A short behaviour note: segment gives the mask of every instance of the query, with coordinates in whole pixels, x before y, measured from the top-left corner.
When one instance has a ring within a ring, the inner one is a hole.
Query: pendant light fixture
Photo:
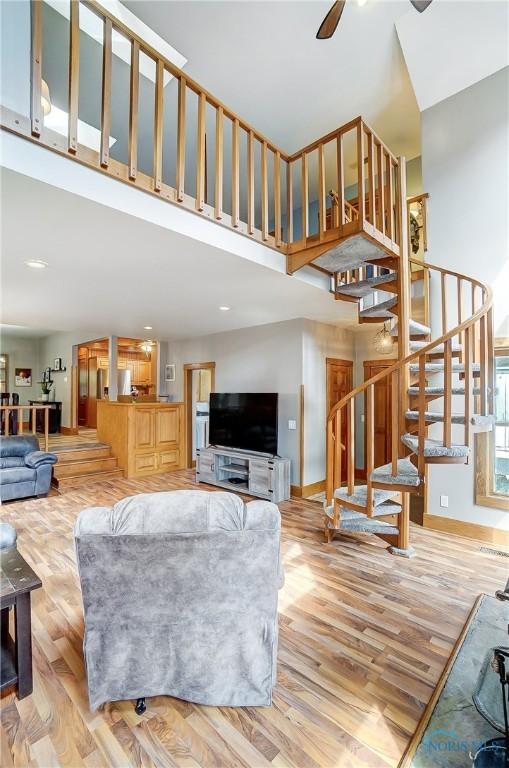
[[[376,334],[374,338],[374,346],[376,351],[380,354],[384,355],[391,354],[393,350],[394,343],[393,338],[390,333],[390,331],[384,322],[383,328],[378,332]]]

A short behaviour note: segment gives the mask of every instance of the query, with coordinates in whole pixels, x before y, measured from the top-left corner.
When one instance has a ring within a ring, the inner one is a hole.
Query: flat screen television
[[[209,443],[213,445],[277,455],[278,422],[278,393],[210,393],[210,404]]]

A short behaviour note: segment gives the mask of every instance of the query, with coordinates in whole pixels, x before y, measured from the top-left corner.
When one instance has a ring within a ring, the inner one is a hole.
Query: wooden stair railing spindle
[[[473,412],[473,405],[472,388],[473,384],[472,369],[472,328],[470,325],[464,332],[464,355],[463,359],[464,369],[464,405],[465,431],[464,435],[465,445],[470,445],[470,422]]]
[[[308,158],[306,153],[302,154],[301,167],[301,178],[300,182],[301,186],[301,229],[302,227],[301,235],[303,239],[307,239],[309,234],[308,219],[309,192],[308,191]]]
[[[323,241],[326,229],[326,200],[325,177],[325,168],[324,147],[323,143],[320,143],[318,149],[318,213],[319,235],[319,240]]]
[[[135,180],[137,176],[138,131],[139,80],[139,61],[140,49],[138,41],[132,40],[131,45],[130,89],[129,106],[128,150],[128,175],[130,180]]]
[[[292,163],[287,160],[286,171],[286,239],[288,244],[293,243],[293,194]]]
[[[339,409],[336,414],[334,437],[335,435],[335,451],[334,455],[335,463],[334,486],[334,490],[341,487],[342,479],[342,455],[343,447],[341,439],[342,419],[342,413]]]
[[[107,168],[109,164],[109,145],[111,126],[111,84],[112,62],[112,23],[110,18],[105,17],[103,24],[103,54],[102,77],[101,114],[100,165]]]
[[[427,434],[425,417],[426,405],[425,389],[426,385],[426,372],[425,370],[426,358],[425,354],[419,357],[419,379],[418,412],[419,416],[418,429],[418,471],[421,476],[424,476],[425,464],[424,450],[426,435]]]
[[[176,200],[181,203],[184,199],[185,177],[185,150],[186,138],[185,131],[186,109],[186,81],[184,77],[180,77],[178,86],[177,113],[177,138],[176,161]]]
[[[394,371],[391,375],[391,418],[392,422],[391,437],[391,473],[394,478],[398,472],[398,460],[400,448],[401,425],[399,419],[400,414],[399,407],[400,376],[398,371]]]
[[[487,336],[487,355],[488,359],[487,364],[487,410],[488,414],[494,414],[495,412],[494,400],[495,390],[495,362],[494,339],[494,322],[493,309],[491,306],[486,316]]]
[[[446,276],[444,272],[442,272],[440,277],[441,283],[441,315],[442,331],[442,335],[447,332],[447,305],[446,280]]]
[[[361,224],[365,221],[366,216],[365,207],[365,184],[364,161],[364,133],[362,120],[359,120],[357,126],[357,176],[358,198],[358,211]]]
[[[443,444],[450,449],[452,442],[452,430],[451,426],[452,410],[452,342],[449,338],[444,344],[444,427]]]
[[[367,493],[366,506],[368,515],[372,517],[373,509],[373,489],[371,483],[371,474],[375,468],[374,465],[374,386],[368,386],[366,392],[366,400],[365,404],[366,410],[365,420],[366,428],[366,465]]]
[[[79,0],[70,0],[69,46],[69,72],[68,95],[68,151],[76,154],[78,142],[78,108],[79,86],[80,39],[79,18]]]
[[[347,408],[347,444],[346,448],[347,456],[347,476],[348,494],[352,495],[354,491],[355,479],[355,398],[348,399]]]
[[[49,443],[48,435],[49,431],[49,407],[44,408],[44,438],[45,452],[48,453]]]
[[[154,105],[154,125],[153,148],[153,166],[154,190],[160,193],[162,185],[162,150],[163,128],[163,89],[164,67],[162,60],[158,59],[156,63],[156,75]],[[197,181],[197,198],[199,197],[198,192],[199,190]]]
[[[374,143],[374,137],[372,132],[368,131],[366,132],[368,156],[368,176],[369,198],[369,220],[375,227],[376,223],[376,213],[375,180],[375,171],[374,158],[375,154]]]
[[[205,94],[201,93],[198,98],[197,127],[196,162],[196,199],[195,203],[197,211],[203,211],[205,204],[205,155],[206,101]]]
[[[248,234],[252,235],[254,233],[255,225],[255,195],[254,172],[254,135],[252,130],[248,131],[247,143],[247,213],[247,228]]]
[[[280,248],[282,244],[281,233],[281,227],[282,223],[281,216],[281,156],[279,151],[274,152],[274,208],[275,230],[275,241],[276,247]]]
[[[32,416],[31,420],[32,428],[32,432],[35,436],[36,432],[36,408],[34,405],[31,412]]]
[[[266,241],[268,238],[268,179],[267,156],[267,142],[263,141],[261,147],[261,222],[262,240]]]
[[[214,215],[216,220],[222,219],[223,197],[223,136],[224,118],[222,105],[216,109],[215,153],[215,169],[214,192]]]
[[[338,196],[337,215],[337,221],[335,222],[335,226],[343,227],[346,221],[346,214],[344,194],[344,165],[343,142],[343,134],[341,133],[337,136],[336,143],[336,153],[337,175],[337,190]]]
[[[239,131],[239,120],[235,118],[232,124],[232,159],[231,182],[231,221],[234,228],[239,228],[240,204],[239,188],[240,178]]]
[[[487,415],[487,345],[486,322],[486,317],[482,316],[480,319],[480,397],[480,411],[483,416]]]

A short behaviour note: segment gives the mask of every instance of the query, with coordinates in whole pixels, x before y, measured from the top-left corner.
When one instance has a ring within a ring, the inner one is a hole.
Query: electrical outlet
[[[440,498],[440,506],[444,508],[447,508],[449,505],[449,500],[447,495],[441,495]]]
[[[296,420],[289,420],[288,423],[288,429],[291,430],[296,430],[297,428],[297,424]]]

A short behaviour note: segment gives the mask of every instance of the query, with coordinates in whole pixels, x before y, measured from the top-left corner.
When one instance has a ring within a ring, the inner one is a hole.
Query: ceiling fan
[[[339,23],[347,0],[336,0],[322,22],[316,36],[317,39],[328,39],[333,35]],[[421,13],[431,4],[432,0],[409,0],[415,9]]]

